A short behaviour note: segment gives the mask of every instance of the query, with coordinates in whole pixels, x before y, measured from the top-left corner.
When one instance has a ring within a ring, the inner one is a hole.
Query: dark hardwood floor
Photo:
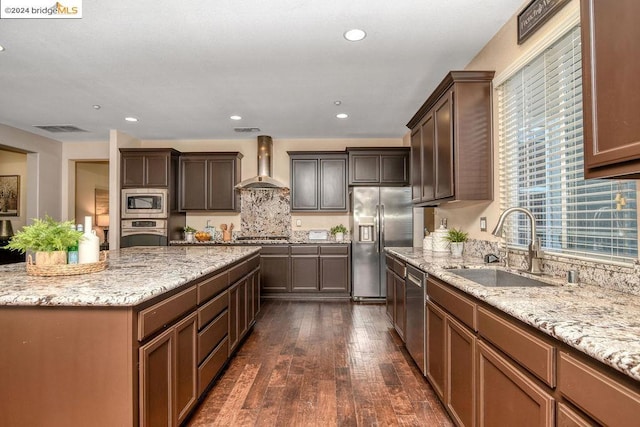
[[[383,305],[356,304],[349,302],[305,302],[269,300],[265,302],[254,329],[190,421],[189,426],[394,426],[398,425],[419,426],[451,426],[451,422],[430,386],[417,369],[387,318]]]

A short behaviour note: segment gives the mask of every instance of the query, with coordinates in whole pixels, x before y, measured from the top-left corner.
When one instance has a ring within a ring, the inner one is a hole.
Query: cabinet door
[[[246,285],[246,294],[247,302],[246,300],[247,322],[247,326],[250,326],[255,318],[256,311],[255,310],[255,304],[254,300],[255,298],[255,294],[254,287],[256,286],[255,275],[253,274],[248,276],[246,280],[247,284]]]
[[[412,201],[414,204],[422,202],[422,181],[423,167],[422,163],[423,157],[422,151],[423,147],[422,142],[422,128],[419,126],[412,131],[411,138],[411,177]]]
[[[139,349],[140,369],[139,367],[140,421],[140,426],[173,426],[173,412],[172,408],[173,396],[173,355],[175,342],[173,329],[169,329]]]
[[[208,186],[207,179],[207,160],[204,158],[181,158],[180,163],[180,210],[204,210],[208,207],[206,202]]]
[[[260,282],[261,292],[268,293],[276,293],[289,292],[291,287],[290,284],[290,259],[288,254],[286,255],[261,255],[260,262]]]
[[[426,307],[426,320],[427,332],[426,336],[427,344],[426,375],[440,399],[444,402],[445,380],[445,323],[446,317],[445,313],[432,302],[428,301]]]
[[[347,157],[338,159],[331,158],[327,159],[320,158],[319,162],[320,172],[320,210],[339,211],[347,211]]]
[[[238,313],[237,317],[238,331],[238,339],[240,339],[244,336],[247,331],[248,327],[247,314],[247,278],[240,281],[238,288]]]
[[[195,312],[174,326],[175,346],[175,412],[176,420],[175,425],[181,424],[196,404],[198,395],[197,388],[197,312]]]
[[[144,175],[145,159],[143,154],[122,154],[121,158],[122,162],[121,168],[122,168],[121,178],[122,182],[122,187],[145,187],[145,182]]]
[[[538,427],[554,425],[554,413],[555,399],[545,391],[510,362],[482,341],[480,339],[477,343],[479,361],[478,366],[478,405],[479,425],[484,426],[527,426]]]
[[[409,183],[409,159],[407,154],[382,154],[380,157],[380,183],[386,185],[405,185]]]
[[[149,154],[144,156],[144,185],[147,187],[169,187],[170,156],[167,154]]]
[[[236,203],[235,174],[235,159],[231,158],[227,159],[217,159],[213,158],[208,160],[208,180],[207,203],[207,210],[213,210],[232,211],[237,209]]]
[[[348,256],[335,256],[331,257],[325,256],[320,256],[320,290],[326,292],[349,292],[349,260]]]
[[[457,424],[461,426],[472,426],[476,425],[475,401],[476,397],[475,389],[476,371],[476,339],[473,333],[447,315],[446,326],[447,385],[446,390],[446,404]]]
[[[431,113],[425,120],[421,126],[422,144],[422,201],[430,201],[435,199],[435,132],[434,117]]]
[[[395,317],[394,313],[395,307],[395,285],[393,272],[388,267],[386,270],[386,313],[393,325]]]
[[[291,163],[292,189],[291,188],[292,197],[291,201],[292,205],[292,210],[318,210],[319,206],[318,187],[318,161],[315,159],[292,159]]]
[[[350,157],[350,184],[380,184],[380,156],[375,154],[352,154]]]
[[[436,141],[436,158],[435,163],[436,167],[435,194],[436,199],[448,198],[453,196],[453,167],[453,131],[452,92],[448,92],[438,104],[434,107],[434,117]]]
[[[261,288],[260,283],[261,277],[259,272],[257,272],[253,275],[254,279],[254,320],[260,312],[261,306]]]
[[[291,288],[293,292],[297,292],[318,291],[318,279],[319,275],[318,264],[318,256],[291,256]]]
[[[619,0],[614,2],[603,0],[581,0],[582,34],[584,133],[585,178],[608,177],[631,175],[640,176],[640,122],[637,115],[640,110],[640,81],[638,77],[640,70],[640,49],[637,42],[640,38],[640,28],[637,24],[637,17],[640,13],[640,3],[635,0]]]
[[[406,288],[405,281],[399,277],[394,274],[395,296],[395,301],[394,320],[395,328],[398,333],[404,342],[405,333],[406,321]]]
[[[239,284],[237,283],[229,288],[229,302],[228,306],[229,314],[229,328],[228,332],[229,342],[229,354],[231,354],[235,348],[238,342],[239,338],[238,318],[239,308]]]

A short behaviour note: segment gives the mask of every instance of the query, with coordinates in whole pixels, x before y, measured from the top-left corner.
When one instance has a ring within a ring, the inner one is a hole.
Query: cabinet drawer
[[[232,284],[236,282],[241,278],[247,274],[249,270],[248,267],[248,261],[244,261],[229,270],[229,283]]]
[[[260,254],[263,255],[288,255],[289,253],[289,246],[262,246]]]
[[[537,377],[552,388],[556,385],[555,367],[556,363],[555,348],[517,325],[499,317],[482,308],[478,308],[478,331],[482,336],[519,363]]]
[[[315,245],[301,245],[299,246],[292,246],[291,249],[291,254],[294,255],[315,255],[319,253],[319,247]]]
[[[228,308],[228,293],[229,292],[225,291],[198,309],[198,329],[201,329],[208,323],[217,316],[224,310]]]
[[[562,395],[595,419],[603,424],[625,426],[637,423],[640,412],[640,394],[606,375],[574,358],[568,354],[561,352],[558,373],[558,388]]]
[[[427,282],[427,292],[429,299],[442,307],[466,325],[477,332],[476,313],[476,304],[440,283],[429,278]]]
[[[198,294],[197,303],[201,304],[225,289],[229,286],[229,276],[227,270],[225,272],[212,277],[207,279],[203,281],[198,284]]]
[[[395,258],[393,258],[393,270],[396,274],[402,278],[406,278],[406,270],[404,262],[401,261]]]
[[[223,340],[198,368],[198,395],[202,394],[224,365],[227,359],[228,351],[228,339],[226,336]]]
[[[259,267],[260,265],[260,257],[257,255],[247,261],[247,271],[250,272]]]
[[[225,311],[221,314],[203,330],[198,333],[198,363],[202,362],[211,351],[228,333],[228,311]]]
[[[152,306],[141,311],[138,315],[138,340],[141,341],[153,333],[168,326],[171,322],[179,317],[186,312],[196,307],[197,303],[197,293],[196,286],[193,286],[188,289],[170,297]]]
[[[557,427],[589,427],[594,426],[592,422],[573,410],[569,406],[559,402],[557,409]]]
[[[349,247],[348,246],[340,245],[332,245],[330,246],[320,246],[320,251],[321,255],[348,255],[349,251]]]

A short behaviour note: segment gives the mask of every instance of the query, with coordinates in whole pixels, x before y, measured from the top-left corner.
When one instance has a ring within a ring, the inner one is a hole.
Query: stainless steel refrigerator
[[[352,244],[352,296],[354,300],[379,299],[386,297],[385,247],[413,247],[413,211],[411,201],[411,189],[407,187],[351,187],[351,217],[350,224]]]

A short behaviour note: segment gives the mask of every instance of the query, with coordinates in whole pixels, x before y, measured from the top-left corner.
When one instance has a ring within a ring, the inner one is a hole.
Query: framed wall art
[[[0,175],[0,216],[19,216],[20,175]]]

